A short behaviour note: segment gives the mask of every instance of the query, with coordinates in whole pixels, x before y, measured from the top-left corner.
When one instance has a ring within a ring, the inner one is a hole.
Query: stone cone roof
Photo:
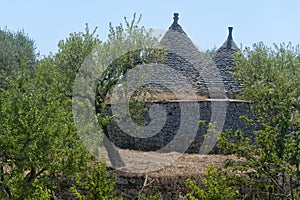
[[[194,90],[195,94],[199,97],[196,98],[201,98],[202,94],[199,93],[199,88],[197,88],[197,80],[202,79],[199,72],[201,72],[204,60],[204,56],[194,44],[184,31],[182,27],[178,23],[178,19],[179,14],[175,12],[173,17],[174,21],[173,23],[163,37],[160,43],[162,48],[168,51],[167,59],[165,64],[175,70],[181,75],[185,77]],[[205,94],[208,94],[208,90],[204,83],[200,90],[202,91],[206,91]],[[174,84],[178,84],[176,82],[179,77],[173,77]],[[183,92],[186,88],[182,88]]]
[[[233,27],[228,27],[228,32],[229,30],[228,36],[226,40],[217,51],[216,54],[216,55],[226,51],[227,52],[234,52],[238,50],[239,50],[239,49],[235,43],[233,39],[232,33],[233,29]]]
[[[233,39],[232,34],[233,27],[228,27],[229,32],[226,40],[216,52],[214,56],[213,55],[213,60],[215,64],[219,70],[221,76],[222,76],[225,88],[227,98],[234,99],[235,99],[239,89],[240,89],[240,85],[235,81],[231,71],[234,66],[234,55],[239,49],[235,43]]]
[[[194,98],[199,99],[235,99],[237,92],[240,87],[234,80],[229,69],[234,66],[233,54],[239,50],[232,37],[232,27],[229,27],[229,31],[228,38],[216,52],[212,60],[208,59],[207,55],[198,49],[187,35],[178,22],[179,18],[179,13],[174,13],[174,21],[163,37],[160,43],[161,47],[167,51],[166,60],[163,64],[171,68],[176,73],[170,73],[170,71],[158,71],[153,77],[155,84],[150,85],[151,90],[157,93],[155,99],[172,100],[177,98],[171,93],[174,92],[174,88],[176,88],[176,92],[180,93],[186,99],[193,100]],[[181,84],[184,82],[192,86],[192,91],[195,96],[191,96],[185,95],[191,92],[191,88],[185,88],[186,84]],[[165,95],[166,98],[160,98]]]

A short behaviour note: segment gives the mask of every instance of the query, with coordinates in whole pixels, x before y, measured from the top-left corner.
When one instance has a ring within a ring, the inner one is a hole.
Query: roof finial
[[[178,25],[179,16],[178,18],[179,14],[180,13],[174,13],[174,18],[173,16],[174,21],[173,24],[177,24]]]
[[[185,33],[182,28],[178,23],[179,17],[178,18],[179,14],[180,13],[174,13],[174,17],[173,18],[174,20],[172,24],[169,29],[172,30],[180,32],[185,34]]]
[[[232,38],[232,33],[233,27],[228,27],[229,32],[227,40],[227,49],[231,49],[232,45],[233,37]]]
[[[229,32],[228,39],[232,40],[233,39],[232,34],[233,27],[228,27]]]

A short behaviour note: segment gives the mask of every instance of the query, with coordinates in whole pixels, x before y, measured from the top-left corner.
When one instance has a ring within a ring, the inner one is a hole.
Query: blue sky
[[[50,52],[56,53],[57,49],[57,44],[60,40],[65,38],[72,32],[84,31],[85,23],[88,23],[90,28],[98,27],[98,32],[100,39],[105,39],[108,31],[108,23],[111,22],[116,25],[123,21],[123,17],[132,18],[133,13],[142,14],[142,20],[141,25],[150,28],[167,28],[171,25],[174,11],[180,13],[179,18],[179,22],[189,37],[204,49],[209,49],[215,46],[218,47],[224,42],[227,36],[227,26],[234,26],[233,37],[238,46],[251,46],[253,43],[261,41],[268,45],[272,45],[274,43],[291,42],[295,45],[300,43],[300,1],[294,0],[287,0],[283,1],[275,0],[257,0],[247,1],[229,0],[225,1],[209,0],[188,1],[152,0],[148,1],[136,0],[119,1],[113,0],[99,1],[101,0],[31,0],[1,0],[0,23],[0,29],[6,28],[14,31],[22,29],[32,38],[36,41],[37,49],[42,55],[46,55]]]

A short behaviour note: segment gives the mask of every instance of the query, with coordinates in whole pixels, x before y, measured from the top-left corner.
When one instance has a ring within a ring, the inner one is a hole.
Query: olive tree
[[[251,195],[258,193],[261,198],[278,198],[297,199],[299,194],[295,194],[295,187],[299,184],[300,172],[300,112],[300,92],[299,88],[300,76],[299,47],[294,47],[290,44],[286,45],[274,45],[274,48],[270,48],[261,43],[253,45],[253,49],[247,48],[242,52],[237,54],[235,58],[235,69],[234,74],[237,79],[242,84],[241,98],[251,101],[251,111],[257,116],[257,120],[260,125],[260,130],[255,131],[255,140],[245,137],[241,131],[238,131],[233,134],[227,133],[222,134],[220,143],[222,147],[235,153],[239,156],[245,158],[245,162],[232,162],[234,169],[238,169],[244,172],[255,171],[254,176],[253,173],[248,174],[248,179],[243,180],[253,188]],[[251,120],[244,117],[248,123],[253,123]]]

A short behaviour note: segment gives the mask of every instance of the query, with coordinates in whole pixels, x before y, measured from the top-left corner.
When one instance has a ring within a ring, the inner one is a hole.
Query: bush
[[[115,182],[111,177],[109,177],[108,173],[104,164],[103,163],[99,163],[97,164],[92,166],[86,171],[80,175],[76,178],[76,184],[75,184],[71,187],[71,191],[73,195],[77,198],[81,200],[90,199],[113,200],[114,199],[116,200],[121,198],[115,196],[114,192]]]
[[[197,185],[196,181],[195,181],[188,179],[187,182],[188,187],[193,191],[189,193],[186,196],[192,200],[202,199],[217,200],[228,200],[235,199],[239,197],[239,192],[236,187],[236,182],[232,175],[229,174],[211,165],[206,170],[206,175],[202,180],[203,186],[204,184],[204,189],[202,189],[198,186]]]

